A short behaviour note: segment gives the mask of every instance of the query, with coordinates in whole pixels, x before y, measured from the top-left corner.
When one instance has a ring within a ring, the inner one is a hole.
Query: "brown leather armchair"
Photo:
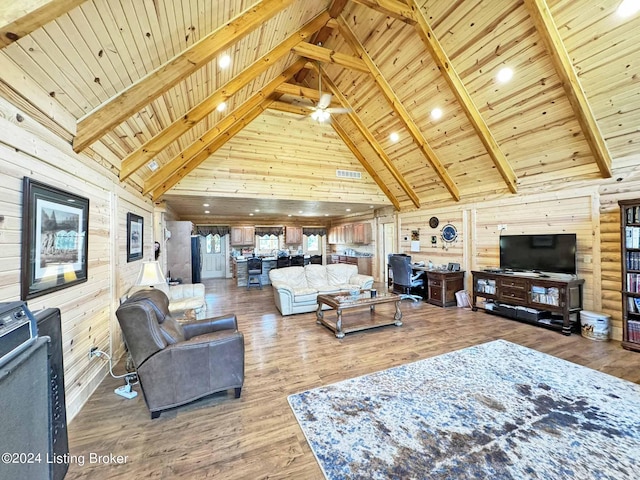
[[[135,292],[117,309],[116,313],[126,343],[135,365],[143,394],[152,418],[157,418],[163,410],[185,404],[213,393],[235,388],[235,398],[240,398],[244,377],[244,341],[242,333],[238,332],[235,314],[184,323],[177,322],[168,311],[169,299],[162,291],[154,289]]]

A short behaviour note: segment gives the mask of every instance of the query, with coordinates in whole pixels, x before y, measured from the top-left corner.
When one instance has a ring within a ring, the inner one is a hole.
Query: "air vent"
[[[336,170],[336,176],[339,178],[359,179],[363,178],[361,172],[356,171],[340,170]]]

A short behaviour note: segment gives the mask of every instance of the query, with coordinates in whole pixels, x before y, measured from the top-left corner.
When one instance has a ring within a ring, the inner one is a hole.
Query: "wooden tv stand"
[[[579,323],[579,313],[582,308],[582,302],[584,279],[567,280],[559,278],[541,276],[533,274],[524,274],[500,272],[473,271],[473,289],[472,308],[475,312],[478,308],[478,297],[484,298],[486,302],[484,308],[486,312],[495,314],[560,331],[565,335],[570,335],[574,323]],[[576,314],[572,323],[571,314]]]

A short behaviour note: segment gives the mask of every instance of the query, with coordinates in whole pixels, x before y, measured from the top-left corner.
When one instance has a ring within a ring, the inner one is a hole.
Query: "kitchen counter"
[[[246,287],[248,279],[247,266],[247,259],[237,259],[233,258],[234,266],[234,277],[237,283],[237,286]],[[261,277],[262,285],[270,285],[269,272],[272,268],[276,268],[277,265],[277,261],[275,257],[264,257],[262,263],[262,273]]]

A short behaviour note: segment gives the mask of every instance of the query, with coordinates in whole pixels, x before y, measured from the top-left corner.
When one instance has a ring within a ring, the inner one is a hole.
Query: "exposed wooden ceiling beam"
[[[356,3],[362,4],[383,14],[412,25],[416,24],[416,20],[414,17],[414,13],[408,5],[402,2],[394,0],[352,0]]]
[[[331,63],[362,72],[368,73],[368,69],[365,63],[359,58],[346,54],[308,43],[303,42],[296,45],[292,50],[292,51],[301,56],[311,59],[319,61],[323,63]]]
[[[371,177],[391,202],[398,211],[400,209],[400,205],[397,199],[364,156],[359,150],[347,133],[338,123],[334,121],[330,124],[355,157],[359,160],[362,165]]]
[[[603,137],[572,63],[549,9],[545,0],[525,0],[524,2],[529,11],[530,15],[537,30],[543,41],[566,94],[576,116],[586,140],[600,170],[602,176],[608,178],[612,176],[611,165],[612,160]]]
[[[263,73],[286,54],[298,43],[302,42],[319,29],[329,20],[328,12],[323,12],[286,39],[268,53],[263,56],[182,116],[123,159],[120,172],[120,181],[124,180],[148,162],[171,143],[192,128],[209,114],[221,103],[225,101],[244,87],[250,82]]]
[[[86,0],[33,0],[26,2],[23,0],[3,1],[0,10],[0,48],[3,48],[12,43],[61,16],[84,2]]]
[[[247,115],[265,99],[275,92],[275,90],[281,83],[285,82],[295,75],[303,67],[307,60],[301,59],[293,64],[252,96],[203,135],[197,139],[183,151],[162,167],[146,180],[143,191],[145,195],[167,181],[175,172],[181,169],[209,145],[216,140],[216,138],[233,125]]]
[[[277,101],[273,101],[268,108],[271,109],[284,112],[291,113],[299,115],[308,116],[310,112],[309,109],[301,106],[297,106],[286,102]]]
[[[313,36],[309,42],[314,45],[324,45],[324,44],[330,36],[334,26],[329,26],[327,25],[321,29]],[[341,14],[348,1],[349,0],[333,0],[332,4],[328,7],[328,12],[331,18],[335,18]],[[297,83],[301,83],[305,80],[309,70],[304,69],[296,75],[295,80]]]
[[[401,173],[397,169],[373,135],[353,109],[347,99],[336,86],[331,79],[315,66],[317,73],[322,76],[323,83],[328,87],[331,92],[338,100],[343,107],[349,109],[347,115],[357,128],[365,139],[377,154],[383,163],[403,190],[408,196],[417,209],[420,207],[420,201],[418,197]]]
[[[439,69],[469,120],[507,186],[512,193],[517,192],[517,179],[516,175],[474,103],[457,73],[450,63],[449,59],[430,26],[426,17],[415,0],[406,0],[411,7],[416,22],[416,29],[427,49],[436,63]]]
[[[213,59],[218,54],[261,25],[283,9],[292,4],[294,0],[262,0],[206,36],[155,70],[107,101],[78,122],[78,134],[74,140],[73,150],[77,152],[81,151],[175,85]]]
[[[235,122],[228,128],[219,134],[213,142],[207,145],[205,149],[190,159],[185,163],[158,187],[153,190],[152,197],[155,201],[194,170],[231,139],[262,113],[269,105],[273,101],[270,99],[263,99],[260,104],[241,117],[237,118]]]
[[[353,50],[364,62],[367,66],[376,83],[390,105],[397,114],[399,119],[404,125],[428,162],[442,181],[449,192],[457,202],[460,198],[460,191],[440,160],[429,144],[395,92],[375,63],[366,51],[361,43],[350,28],[342,16],[337,19],[340,33]]]
[[[277,92],[289,95],[296,96],[309,99],[317,102],[320,98],[319,90],[290,83],[282,83],[276,90]]]

